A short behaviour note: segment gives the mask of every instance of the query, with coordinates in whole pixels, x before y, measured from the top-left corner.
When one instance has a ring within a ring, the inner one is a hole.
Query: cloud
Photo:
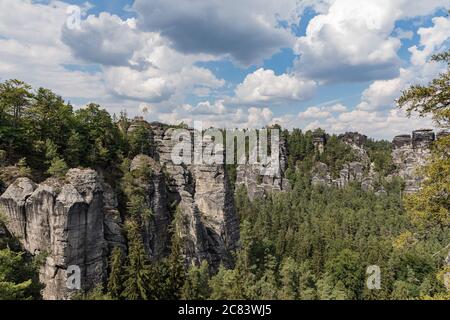
[[[73,62],[70,52],[64,44],[60,41],[61,27],[66,21],[66,12],[67,4],[57,1],[52,1],[50,5],[40,4],[27,0],[0,0],[0,81],[13,78],[21,79],[37,87],[44,86],[52,89],[69,100],[80,99],[91,99],[104,97],[106,92],[101,80],[101,75],[95,72],[88,73],[76,70],[69,71],[63,66]]]
[[[420,1],[392,0],[337,0],[332,3],[327,13],[318,15],[311,20],[307,28],[306,35],[297,39],[295,50],[300,56],[296,63],[296,70],[302,76],[327,82],[340,81],[362,81],[386,79],[398,76],[400,61],[397,52],[401,46],[400,40],[392,35],[396,21],[417,15],[425,15],[431,13],[440,7],[449,4],[449,0],[435,1]]]
[[[273,123],[275,119],[272,112],[269,108],[258,108],[254,107],[248,108],[234,108],[227,106],[225,100],[217,100],[213,102],[207,101],[202,101],[195,105],[186,104],[177,106],[176,108],[169,110],[160,109],[154,106],[144,105],[140,108],[145,116],[149,119],[160,121],[171,124],[177,124],[184,122],[190,126],[194,126],[194,121],[201,121],[204,128],[212,127],[229,129],[240,128],[261,128]]]
[[[262,60],[271,56],[281,48],[290,47],[294,41],[294,37],[288,28],[281,27],[279,22],[295,23],[299,21],[302,10],[298,9],[300,5],[297,0],[231,0],[227,1],[209,0],[186,1],[180,0],[156,0],[150,1],[136,0],[133,7],[138,16],[139,27],[147,31],[158,32],[170,39],[174,47],[181,52],[194,54],[203,53],[219,56],[227,55],[240,64],[247,65],[263,62]],[[311,5],[311,0],[306,3]]]
[[[414,130],[424,128],[434,128],[432,120],[428,118],[422,118],[414,115],[409,119],[403,110],[397,109],[392,109],[386,113],[384,112],[379,112],[359,110],[353,110],[339,114],[339,115],[313,121],[304,121],[302,127],[306,130],[313,130],[320,127],[328,132],[338,134],[350,131],[354,131],[363,133],[371,137],[379,139],[391,139],[397,135],[410,133]]]
[[[400,28],[396,28],[394,31],[395,35],[398,39],[406,39],[410,40],[414,37],[414,33],[410,30],[405,30]]]
[[[109,93],[117,99],[151,103],[161,103],[173,100],[183,101],[184,95],[196,90],[209,91],[222,87],[226,83],[219,79],[209,70],[195,65],[196,61],[207,61],[213,58],[207,55],[192,55],[180,53],[170,47],[168,41],[158,33],[152,32],[144,32],[136,28],[136,19],[123,20],[119,17],[106,13],[102,13],[98,16],[92,15],[83,20],[79,30],[63,27],[62,39],[65,44],[69,46],[74,56],[81,59],[87,63],[101,64],[104,81]]]
[[[261,68],[246,76],[245,80],[236,87],[235,94],[236,102],[246,104],[260,104],[277,103],[289,101],[301,101],[306,100],[312,97],[315,91],[316,85],[314,81],[300,79],[294,76],[295,75],[283,74],[278,76],[271,70],[266,70]]]
[[[346,106],[342,105],[341,103],[337,103],[337,104],[325,106],[317,107],[319,106],[313,106],[308,108],[304,111],[299,113],[298,117],[302,119],[322,119],[330,117],[334,114],[346,112],[348,110]]]
[[[419,34],[420,38],[420,45],[409,48],[409,50],[412,54],[411,61],[414,65],[422,65],[426,63],[428,58],[433,52],[438,51],[442,49],[442,45],[446,43],[449,38],[450,32],[450,19],[447,17],[436,17],[432,19],[433,26],[428,28],[420,28],[417,33]]]
[[[401,68],[399,76],[395,78],[387,80],[378,80],[373,82],[362,94],[362,101],[356,108],[360,110],[371,111],[376,110],[380,111],[395,108],[395,99],[399,97],[402,91],[414,84],[419,85],[425,85],[435,78],[446,69],[446,65],[429,61],[431,55],[440,51],[444,50],[445,44],[450,37],[450,21],[448,17],[439,17],[433,19],[433,26],[429,28],[419,28],[418,33],[421,37],[420,44],[421,50],[416,45],[409,49],[413,53],[411,57],[411,66],[405,68]]]
[[[303,112],[299,113],[299,117],[301,118],[310,119],[315,119],[326,118],[332,115],[331,114],[331,113],[320,108],[316,107],[309,107]]]
[[[98,63],[102,65],[123,66],[132,64],[131,60],[134,54],[142,45],[142,41],[135,29],[135,19],[122,20],[120,17],[104,12],[97,17],[90,14],[82,23],[79,29],[75,28],[68,28],[66,24],[63,26],[61,38],[64,43],[71,48],[75,57],[89,62]]]

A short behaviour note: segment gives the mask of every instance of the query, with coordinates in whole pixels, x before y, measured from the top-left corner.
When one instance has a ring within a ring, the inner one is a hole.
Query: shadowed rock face
[[[411,135],[400,135],[393,138],[393,147],[396,148],[400,148],[404,146],[408,146],[412,144],[412,140]]]
[[[50,179],[39,185],[35,184],[29,178],[20,178],[10,185],[6,191],[0,198],[0,206],[7,219],[6,226],[13,235],[18,238],[23,248],[33,254],[46,254],[45,262],[40,271],[40,280],[45,286],[43,293],[43,299],[68,299],[73,292],[66,286],[67,278],[66,270],[71,266],[78,266],[81,271],[81,289],[89,289],[102,281],[106,275],[106,258],[109,245],[115,243],[123,245],[124,241],[120,234],[118,224],[111,217],[114,203],[110,202],[105,207],[104,185],[100,180],[96,172],[92,170],[85,170],[73,169],[68,172],[65,182],[54,179]]]
[[[143,166],[151,169],[151,179],[143,179],[135,178],[135,182],[145,191],[145,196],[146,206],[151,209],[152,217],[149,221],[145,221],[143,231],[143,236],[144,246],[151,261],[156,261],[162,258],[168,253],[170,241],[170,235],[169,228],[173,218],[172,214],[168,208],[169,204],[167,199],[166,180],[160,164],[150,157],[145,155],[138,155],[133,160],[130,167],[131,172],[141,169]]]
[[[323,154],[326,142],[326,135],[323,133],[314,133],[313,136],[313,143],[315,147],[315,149],[319,154]]]
[[[198,263],[206,259],[213,269],[217,269],[222,262],[227,267],[233,264],[232,253],[237,247],[239,239],[239,225],[234,205],[234,199],[225,165],[212,164],[192,165],[174,165],[171,158],[171,152],[175,143],[172,139],[173,130],[164,131],[157,127],[153,127],[157,144],[158,156],[161,165],[167,174],[167,201],[171,204],[178,204],[178,210],[177,229],[184,245],[183,252],[186,264]]]
[[[429,149],[431,144],[435,141],[435,133],[430,129],[421,129],[423,130],[419,130],[413,131],[412,138],[412,144],[414,149],[421,148],[427,148]]]
[[[40,271],[40,280],[45,286],[43,293],[44,299],[69,299],[74,292],[67,287],[67,271],[70,266],[78,266],[81,271],[81,289],[88,290],[106,279],[108,258],[113,248],[118,246],[126,250],[126,242],[123,235],[121,217],[119,213],[117,197],[113,189],[101,179],[94,170],[71,169],[63,181],[51,178],[39,185],[27,178],[19,178],[12,182],[0,198],[0,208],[7,217],[7,229],[18,239],[25,250],[33,254],[46,254],[45,262]],[[138,170],[142,165],[151,168],[151,178],[136,181],[145,190],[147,207],[152,211],[152,217],[145,224],[143,232],[144,246],[150,260],[155,261],[159,260],[168,254],[170,247],[170,226],[174,217],[174,208],[178,208],[177,229],[183,242],[183,254],[187,265],[207,259],[212,269],[217,269],[222,262],[226,266],[233,266],[232,252],[237,248],[239,239],[239,225],[234,206],[234,198],[229,182],[225,165],[176,165],[172,163],[171,156],[172,147],[176,143],[171,140],[171,130],[167,131],[158,123],[149,124],[139,120],[131,127],[131,131],[143,124],[151,130],[154,147],[151,156],[139,155],[132,161],[130,171]]]

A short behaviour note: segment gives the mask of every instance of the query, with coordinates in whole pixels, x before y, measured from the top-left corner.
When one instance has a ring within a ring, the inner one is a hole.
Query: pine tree
[[[189,269],[185,282],[182,289],[181,299],[186,300],[204,300],[208,299],[210,295],[209,278],[209,268],[207,260],[203,260],[200,266],[192,265]]]
[[[72,130],[71,134],[67,142],[67,146],[65,152],[65,157],[72,168],[73,167],[77,167],[80,165],[82,157],[82,153],[84,149],[84,145],[85,143],[82,139],[81,135],[76,131]]]
[[[445,234],[449,234],[450,222],[450,161],[450,136],[447,132],[434,143],[428,163],[421,170],[424,177],[419,191],[405,197],[405,207],[409,214],[415,228],[407,233],[412,234],[412,241],[425,238],[431,235],[437,227]],[[414,85],[404,92],[398,100],[399,107],[406,109],[408,114],[417,113],[421,116],[431,116],[437,126],[445,130],[450,129],[450,50],[432,57],[433,61],[447,63],[447,70],[434,79],[427,86]],[[449,255],[448,249],[450,245],[447,238],[446,242],[442,244],[442,249],[436,253],[441,253],[443,258]],[[398,283],[397,292],[403,292],[410,287],[404,283]],[[446,293],[450,295],[450,285]],[[445,268],[449,268],[449,260]],[[401,236],[405,238],[405,233]]]
[[[19,174],[23,177],[30,177],[31,175],[31,170],[28,166],[27,163],[26,158],[21,158],[17,164],[17,166],[19,169]]]
[[[0,250],[0,300],[12,300],[37,298],[39,296],[39,292],[42,288],[38,282],[36,269],[31,262],[27,261],[23,253],[16,253],[8,248],[6,249]]]
[[[169,294],[168,299],[179,299],[181,292],[183,286],[185,281],[186,273],[184,265],[184,259],[182,253],[182,244],[180,238],[175,231],[172,237],[171,253],[167,260],[169,272],[168,285],[169,289],[168,294]]]
[[[60,178],[65,176],[68,170],[68,166],[64,160],[59,158],[54,158],[51,162],[51,164],[48,170],[47,169],[47,173],[51,175],[51,176],[58,177]]]
[[[116,299],[120,298],[123,290],[123,253],[121,247],[115,247],[112,252],[110,259],[110,268],[111,268],[107,286],[108,292],[111,296]]]
[[[129,300],[148,300],[148,292],[151,274],[148,259],[145,251],[139,226],[137,222],[131,220],[126,223],[129,247],[126,266],[125,267],[125,273],[124,290],[122,293],[122,298]]]

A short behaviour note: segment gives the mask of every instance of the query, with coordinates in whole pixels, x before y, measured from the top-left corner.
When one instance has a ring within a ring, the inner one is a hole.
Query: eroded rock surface
[[[227,266],[232,266],[232,252],[237,247],[239,239],[239,225],[234,206],[234,199],[225,165],[219,164],[174,164],[172,160],[172,151],[177,141],[172,140],[173,128],[166,131],[159,129],[158,124],[154,124],[153,130],[157,147],[160,164],[166,174],[167,194],[167,201],[171,207],[177,207],[177,229],[184,245],[183,252],[187,264],[196,263],[206,259],[214,270],[222,263]],[[192,130],[189,134],[193,134]]]
[[[426,164],[431,153],[430,150],[431,145],[435,140],[435,135],[433,130],[420,130],[414,131],[412,135],[401,135],[394,138],[393,143],[393,154],[392,152],[393,161],[397,168],[397,175],[404,179],[405,183],[405,192],[410,193],[418,191],[422,180],[423,179],[418,169]]]
[[[237,166],[236,187],[245,186],[250,200],[254,200],[256,198],[264,197],[271,193],[278,192],[289,191],[291,188],[289,180],[285,176],[285,172],[287,168],[287,158],[288,154],[286,142],[281,136],[277,142],[279,145],[279,157],[274,157],[270,156],[266,159],[260,159],[258,164],[243,164]]]
[[[0,198],[0,205],[6,217],[6,225],[8,229],[20,242],[23,248],[33,254],[45,254],[45,262],[40,271],[40,280],[45,286],[43,293],[43,299],[68,299],[74,291],[67,287],[67,269],[71,266],[79,266],[81,273],[81,289],[89,289],[102,281],[106,275],[106,259],[109,245],[115,243],[123,245],[123,239],[119,231],[119,217],[110,218],[114,210],[114,201],[105,197],[104,191],[105,185],[94,170],[71,169],[68,173],[64,181],[50,179],[38,185],[27,178],[20,178],[10,185],[6,191]]]

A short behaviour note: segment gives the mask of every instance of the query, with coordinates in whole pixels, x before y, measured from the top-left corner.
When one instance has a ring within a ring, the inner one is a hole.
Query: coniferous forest
[[[79,292],[73,299],[151,300],[176,299],[361,300],[450,299],[444,276],[450,271],[444,260],[449,253],[450,235],[449,192],[450,186],[449,135],[434,142],[430,161],[422,168],[425,178],[418,193],[404,194],[404,180],[389,175],[394,171],[391,142],[368,139],[364,146],[378,174],[374,190],[364,190],[359,182],[351,182],[343,188],[312,184],[313,167],[317,161],[325,163],[333,176],[355,157],[353,150],[335,135],[326,134],[326,146],[320,155],[314,145],[315,132],[298,129],[281,131],[287,143],[287,170],[285,174],[291,185],[291,190],[250,200],[245,186],[234,184],[236,167],[228,167],[240,228],[239,248],[233,253],[233,265],[212,270],[206,261],[186,267],[181,254],[183,243],[176,232],[178,208],[172,208],[174,218],[170,230],[170,250],[161,260],[149,261],[140,231],[153,214],[144,204],[145,192],[135,179],[147,180],[152,174],[151,169],[129,172],[130,163],[137,154],[150,154],[153,147],[146,126],[132,131],[128,130],[133,121],[125,112],[112,115],[99,105],[91,104],[78,110],[49,89],[32,87],[18,80],[8,80],[0,84],[0,193],[4,192],[15,177],[28,177],[38,183],[50,178],[63,179],[70,168],[91,168],[99,171],[118,194],[119,208],[128,245],[125,251],[115,247],[109,258],[108,279],[88,292]],[[38,272],[45,254],[32,255],[22,250],[18,241],[2,226],[3,234],[0,238],[0,299],[41,299]],[[440,129],[449,129],[449,71],[426,86],[414,86],[399,95],[398,104],[409,112],[418,112],[424,116],[431,116]],[[381,272],[381,288],[369,291],[366,284],[367,266],[378,265]],[[434,59],[450,63],[448,52],[434,57]],[[3,213],[1,223],[6,223]]]

